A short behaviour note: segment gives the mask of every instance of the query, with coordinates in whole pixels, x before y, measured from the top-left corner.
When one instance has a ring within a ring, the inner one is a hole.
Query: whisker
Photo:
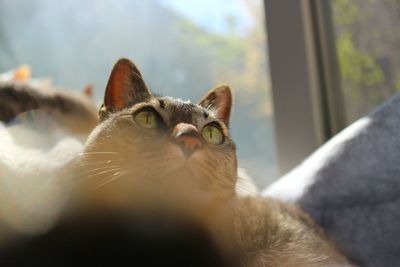
[[[98,176],[109,172],[116,171],[121,169],[120,167],[116,167],[116,168],[105,170],[95,174],[88,175],[88,178],[90,178]]]
[[[96,170],[89,170],[88,172],[84,173],[82,173],[76,176],[76,178],[79,178],[87,174],[89,174],[85,178],[79,179],[78,183],[79,182],[84,182],[94,177],[98,176],[102,174],[108,173],[108,172],[120,170],[122,168],[119,166],[106,166],[108,167],[98,168],[97,169],[97,171],[100,170],[100,172],[92,174],[89,173],[92,173],[96,171]]]
[[[108,163],[106,164],[112,163],[117,161],[121,161],[124,160],[120,158],[118,159],[110,159],[106,160],[92,161],[90,160],[86,161],[82,161],[78,162],[78,165],[81,166],[89,166],[101,164]]]
[[[100,154],[121,154],[117,152],[107,151],[90,151],[88,152],[82,152],[78,154],[81,155],[85,155]]]
[[[103,179],[103,182],[102,182],[94,187],[96,188],[94,189],[98,189],[104,186],[109,184],[118,179],[123,175],[126,173],[124,172],[117,172],[115,173],[110,176],[107,176],[111,178]],[[104,181],[105,180],[107,181]]]
[[[84,170],[81,172],[76,173],[78,174],[85,174],[96,171],[104,169],[113,168],[119,166],[117,165],[106,165],[108,166],[103,166],[92,169],[94,168],[92,168],[88,170]]]

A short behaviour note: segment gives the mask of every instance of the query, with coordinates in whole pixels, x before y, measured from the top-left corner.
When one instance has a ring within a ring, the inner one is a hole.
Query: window
[[[100,103],[112,64],[121,56],[133,59],[141,68],[146,80],[155,93],[188,99],[197,100],[216,83],[228,82],[235,91],[236,99],[231,127],[233,136],[237,143],[239,162],[255,178],[260,186],[266,185],[276,177],[275,149],[269,69],[266,51],[266,43],[263,2],[259,0],[217,0],[186,1],[180,0],[145,0],[91,1],[13,0],[0,2],[0,71],[2,72],[22,64],[29,64],[35,77],[49,77],[53,79],[54,84],[78,90],[88,83],[94,84],[96,98]]]
[[[364,115],[388,98],[400,90],[400,34],[396,27],[400,21],[400,0],[331,0],[331,5],[337,53],[341,77],[341,87],[345,111],[345,121],[349,123]]]
[[[273,95],[275,127],[277,143],[277,155],[280,175],[288,172],[322,144],[353,121],[365,115],[400,89],[399,55],[400,39],[395,27],[400,20],[400,0],[333,0],[327,1],[313,0],[291,1],[265,0],[268,34],[269,60],[271,67],[271,76]]]

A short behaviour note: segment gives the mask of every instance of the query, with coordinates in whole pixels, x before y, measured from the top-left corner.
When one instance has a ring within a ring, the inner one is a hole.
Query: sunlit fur
[[[235,146],[229,135],[228,130],[224,124],[214,117],[212,112],[192,103],[170,98],[153,97],[148,101],[138,103],[128,108],[111,115],[94,130],[88,139],[84,153],[80,156],[78,166],[75,174],[77,181],[86,182],[92,186],[99,187],[114,184],[121,186],[126,190],[138,181],[151,180],[161,186],[165,184],[195,187],[200,190],[222,193],[227,196],[234,195],[237,172]],[[209,144],[203,139],[203,148],[196,151],[190,156],[186,156],[178,145],[174,143],[170,133],[178,123],[192,123],[200,133],[202,128],[212,121],[219,124],[223,130],[225,137],[224,143],[217,145]],[[144,129],[135,122],[133,114],[144,107],[152,107],[159,113],[166,127],[165,129]]]
[[[234,210],[235,238],[242,252],[241,266],[248,267],[274,267],[278,266],[291,267],[348,267],[352,266],[342,254],[337,249],[323,230],[315,224],[311,218],[294,206],[286,204],[270,198],[247,197],[245,198],[239,198],[235,200]]]

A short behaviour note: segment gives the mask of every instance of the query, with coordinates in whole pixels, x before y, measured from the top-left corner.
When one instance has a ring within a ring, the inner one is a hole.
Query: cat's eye
[[[151,129],[158,128],[159,124],[159,120],[158,115],[154,112],[156,111],[149,110],[139,111],[136,115],[134,115],[135,120],[140,126],[144,128]]]
[[[222,143],[224,139],[224,136],[221,129],[218,127],[212,124],[208,124],[210,125],[205,126],[202,131],[202,137],[209,143],[217,145]]]

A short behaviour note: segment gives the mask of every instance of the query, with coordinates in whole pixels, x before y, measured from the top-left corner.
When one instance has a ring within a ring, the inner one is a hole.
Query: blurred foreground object
[[[232,267],[239,266],[234,260],[235,256],[225,254],[220,250],[210,234],[201,224],[189,218],[161,210],[157,210],[152,213],[137,214],[133,216],[121,213],[112,212],[108,213],[103,212],[91,217],[89,216],[76,217],[63,222],[49,232],[22,245],[11,248],[0,257],[0,265],[10,267],[29,267],[56,266],[60,267],[81,266],[134,266],[149,267],[153,266],[198,267]]]
[[[236,267],[240,264],[239,252],[232,238],[233,232],[230,209],[228,203],[208,195],[204,196],[185,191],[180,187],[154,189],[154,183],[139,183],[131,190],[132,194],[115,198],[106,196],[94,190],[90,196],[81,198],[74,194],[65,211],[53,228],[47,232],[36,236],[21,236],[8,244],[0,253],[0,266],[15,267],[57,266],[61,267],[65,266],[139,266],[143,267],[160,266],[226,267]]]

